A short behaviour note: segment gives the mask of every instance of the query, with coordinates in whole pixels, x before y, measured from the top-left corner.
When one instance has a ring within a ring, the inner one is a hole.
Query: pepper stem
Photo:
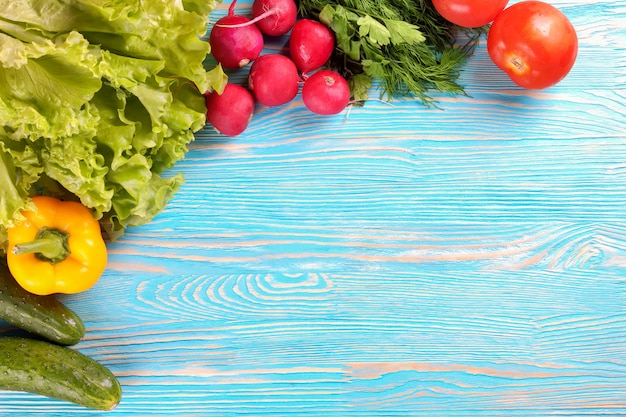
[[[37,259],[54,264],[58,263],[64,260],[70,255],[69,244],[69,234],[61,230],[54,228],[42,227],[38,232],[34,240],[30,242],[15,245],[12,252],[17,255],[26,254],[34,254]]]

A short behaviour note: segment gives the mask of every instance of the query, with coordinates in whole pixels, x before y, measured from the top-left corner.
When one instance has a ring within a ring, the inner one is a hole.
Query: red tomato
[[[494,21],[488,33],[487,48],[492,61],[501,69],[519,86],[529,89],[541,89],[549,87],[561,81],[569,72],[573,66],[578,52],[578,37],[572,24],[562,12],[553,6],[541,1],[530,0],[517,3],[504,10]]]
[[[459,26],[470,28],[480,27],[491,23],[496,17],[506,6],[509,0],[432,0],[435,8],[441,16],[450,22]]]

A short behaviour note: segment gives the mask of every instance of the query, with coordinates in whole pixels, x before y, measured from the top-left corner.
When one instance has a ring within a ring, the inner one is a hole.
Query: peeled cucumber
[[[111,410],[116,407],[121,399],[121,385],[112,372],[102,364],[76,350],[45,341],[19,337],[0,337],[0,389],[28,392],[67,401],[93,409],[104,410]]]
[[[0,261],[0,319],[36,335],[61,345],[73,345],[80,341],[85,335],[85,326],[80,317],[51,295],[47,296],[36,295],[22,289],[12,276],[6,264]]]

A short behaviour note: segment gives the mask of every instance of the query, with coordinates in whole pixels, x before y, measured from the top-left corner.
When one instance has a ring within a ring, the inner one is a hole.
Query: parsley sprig
[[[332,29],[336,37],[337,49],[328,65],[345,76],[349,81],[354,101],[365,101],[371,87],[376,81],[381,91],[381,98],[388,99],[413,95],[429,106],[435,104],[431,90],[455,94],[465,94],[464,89],[458,82],[462,66],[473,52],[481,34],[485,34],[485,28],[473,29],[460,29],[448,22],[439,15],[429,0],[299,0],[299,14],[318,19]]]

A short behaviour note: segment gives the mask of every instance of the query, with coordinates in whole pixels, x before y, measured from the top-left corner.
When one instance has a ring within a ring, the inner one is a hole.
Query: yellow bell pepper
[[[34,294],[45,295],[56,293],[72,294],[84,291],[92,287],[98,280],[104,271],[107,263],[107,251],[99,224],[87,207],[77,202],[63,201],[47,196],[32,197],[35,209],[31,211],[24,211],[25,220],[9,228],[7,232],[8,238],[7,264],[16,281],[26,290]]]

